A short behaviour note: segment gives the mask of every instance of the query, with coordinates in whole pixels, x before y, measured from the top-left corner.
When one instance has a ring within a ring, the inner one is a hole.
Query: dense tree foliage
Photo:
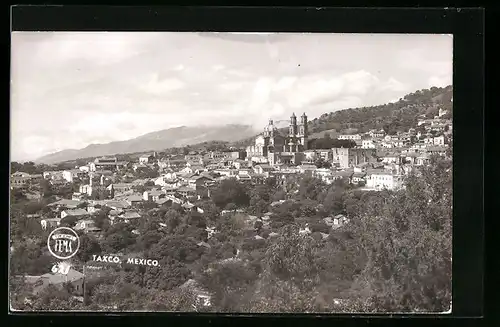
[[[356,142],[352,140],[345,140],[333,139],[329,137],[325,137],[321,138],[311,139],[308,144],[308,148],[311,149],[320,149],[345,148],[352,148],[356,146]]]
[[[221,182],[216,189],[213,190],[212,195],[212,199],[215,204],[220,208],[225,208],[229,203],[233,203],[238,206],[248,206],[250,199],[248,192],[245,186],[237,181],[236,179],[228,179]]]
[[[292,175],[278,185],[273,181],[258,185],[241,183],[234,179],[226,179],[210,189],[211,197],[191,200],[201,211],[185,209],[175,202],[160,206],[150,203],[138,208],[142,217],[135,222],[115,222],[111,225],[108,216],[111,208],[101,207],[91,216],[96,225],[103,230],[99,238],[82,232],[80,250],[73,260],[76,265],[91,260],[93,254],[125,254],[134,257],[158,260],[159,266],[143,266],[126,263],[109,265],[97,275],[87,274],[84,304],[76,300],[66,286],[61,289],[50,287],[34,297],[30,284],[21,278],[11,279],[12,305],[17,309],[142,310],[244,312],[314,312],[445,311],[449,309],[451,298],[451,272],[452,164],[450,160],[432,157],[431,165],[415,171],[405,179],[405,188],[397,191],[361,191],[346,180],[339,179],[328,185],[313,176]],[[49,272],[56,260],[46,252],[46,240],[50,230],[42,230],[40,221],[28,215],[57,216],[46,205],[54,200],[53,194],[71,195],[73,185],[55,186],[42,182],[40,186],[45,197],[38,201],[29,200],[23,191],[11,190],[11,245],[10,272],[14,275],[41,275]],[[341,111],[325,115],[311,122],[312,131],[353,129],[362,132],[371,129],[385,129],[390,134],[405,128],[415,120],[416,114],[434,115],[437,104],[445,107],[451,88],[434,88],[409,95],[398,102],[382,106]],[[202,290],[211,296],[211,307],[202,309],[196,300],[198,290],[181,287],[193,279]],[[332,227],[331,222],[334,216],[349,218],[345,225]],[[321,147],[323,141],[329,148],[335,140],[326,134],[316,145]],[[202,145],[207,149],[227,147],[226,142]],[[30,170],[31,163],[13,165],[19,170]],[[198,147],[185,147],[177,152],[199,151]],[[72,219],[63,219],[62,225],[73,225]],[[323,167],[324,163],[318,160],[317,165]]]

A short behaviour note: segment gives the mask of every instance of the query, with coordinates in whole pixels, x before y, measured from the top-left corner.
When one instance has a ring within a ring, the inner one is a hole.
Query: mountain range
[[[333,139],[341,131],[345,133],[348,131],[362,133],[374,129],[383,129],[390,134],[405,130],[416,125],[418,117],[432,118],[437,114],[438,108],[446,109],[451,115],[453,108],[452,104],[453,90],[452,85],[442,88],[433,87],[429,89],[419,90],[404,96],[399,101],[375,106],[340,110],[324,114],[309,121],[310,138],[322,138],[327,132]],[[263,131],[264,125],[259,128],[242,124],[232,124],[221,126],[198,126],[192,127],[182,126],[149,133],[132,139],[101,144],[92,144],[82,149],[72,149],[64,150],[46,155],[34,161],[38,163],[51,164],[83,158],[97,157],[107,155],[125,154],[152,151],[162,151],[168,148],[197,144],[209,141],[219,141],[230,142],[233,147],[244,147],[253,143],[254,137]],[[274,124],[282,132],[286,134],[289,120],[274,120]]]
[[[132,139],[101,144],[93,144],[81,149],[67,149],[43,156],[34,161],[37,163],[52,164],[65,161],[74,160],[79,158],[96,157],[108,155],[131,153],[150,151],[159,151],[173,147],[181,147],[202,142],[215,140],[224,141],[233,141],[250,137],[258,133],[252,126],[235,124],[220,126],[202,126],[190,127],[184,126],[167,129],[149,133]]]

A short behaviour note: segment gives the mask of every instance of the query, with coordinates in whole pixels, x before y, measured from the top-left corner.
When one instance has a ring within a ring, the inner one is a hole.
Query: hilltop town
[[[357,308],[350,288],[366,270],[366,254],[359,253],[352,240],[362,227],[383,230],[362,220],[363,215],[382,216],[403,208],[387,207],[388,198],[411,196],[417,186],[426,189],[438,186],[433,183],[447,183],[451,175],[452,135],[453,126],[449,111],[441,108],[434,118],[419,117],[416,124],[405,131],[391,132],[376,129],[363,133],[338,133],[334,139],[328,134],[314,140],[310,138],[308,118],[305,112],[298,118],[292,112],[287,133],[277,129],[272,120],[249,146],[221,151],[189,151],[185,154],[168,151],[145,153],[132,160],[122,160],[116,156],[99,157],[68,169],[25,172],[19,163],[11,176],[11,247],[13,267],[11,273],[25,279],[18,283],[18,305],[28,309],[40,308],[41,298],[50,298],[53,306],[79,308],[141,309],[120,293],[120,286],[129,285],[133,296],[150,296],[148,289],[161,290],[157,298],[150,298],[143,308],[153,305],[163,309],[230,310],[238,303],[238,310],[258,311],[276,309],[277,302],[262,294],[264,285],[274,285],[273,289],[289,282],[295,271],[291,262],[277,264],[275,255],[287,247],[295,248],[296,253],[279,260],[299,260],[301,285],[315,294],[312,306],[328,311]],[[47,233],[59,226],[71,227],[81,235],[83,244],[67,279],[61,279],[49,272],[54,261],[43,248]],[[158,260],[162,267],[149,267],[141,271],[121,265],[105,264],[94,279],[84,265],[100,265],[91,259],[97,255],[142,257]],[[336,257],[339,262],[325,262],[320,253],[338,253],[340,247],[351,259]],[[438,210],[433,205],[451,212],[451,205],[439,201],[423,210]],[[450,201],[451,188],[439,191]],[[436,201],[434,193],[431,200],[422,190],[424,198],[414,201]],[[321,282],[315,286],[303,286],[315,278]],[[266,297],[268,309],[256,305]],[[56,295],[47,293],[54,285],[60,291]],[[442,228],[428,227],[441,236]],[[307,270],[307,266],[315,266],[315,272]],[[93,286],[83,287],[84,280]],[[298,245],[305,236],[305,245]]]

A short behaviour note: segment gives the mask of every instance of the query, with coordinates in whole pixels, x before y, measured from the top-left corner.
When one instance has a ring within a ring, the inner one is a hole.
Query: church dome
[[[278,130],[278,129],[275,124],[274,126],[274,121],[271,119],[270,118],[268,125],[265,126],[264,129],[265,132],[277,132]]]

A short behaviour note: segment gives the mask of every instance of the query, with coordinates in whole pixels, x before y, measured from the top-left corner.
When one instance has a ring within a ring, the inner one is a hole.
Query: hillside
[[[146,134],[130,140],[112,142],[104,144],[92,144],[82,149],[70,149],[61,151],[44,156],[36,160],[37,163],[43,163],[48,164],[78,159],[79,158],[96,157],[106,155],[133,153],[148,151],[160,151],[167,148],[184,146],[213,140],[228,141],[232,141],[251,136],[257,133],[250,125],[234,125],[218,126],[219,127],[207,126],[187,127],[185,126],[167,129]]]
[[[444,88],[434,87],[430,89],[419,90],[413,93],[408,94],[395,103],[390,103],[376,106],[357,108],[351,108],[323,114],[321,117],[309,121],[310,139],[319,138],[323,137],[326,131],[334,139],[338,133],[351,133],[355,132],[362,133],[367,132],[372,129],[384,129],[388,134],[393,134],[399,131],[405,131],[416,125],[419,116],[423,115],[429,118],[436,116],[440,107],[452,113],[452,86],[448,86]],[[234,146],[243,147],[252,144],[254,136],[233,143]],[[280,128],[280,131],[286,135],[287,128]]]
[[[415,126],[419,116],[430,118],[436,116],[440,107],[452,112],[452,85],[444,88],[434,87],[430,89],[419,90],[413,93],[408,94],[396,102],[376,106],[357,108],[352,108],[323,114],[321,117],[309,121],[310,139],[322,138],[326,132],[334,139],[340,133],[358,132],[363,133],[373,129],[383,129],[390,134],[394,134],[398,131],[405,131],[409,128]],[[105,144],[93,144],[81,149],[68,149],[39,158],[36,162],[49,164],[78,159],[108,155],[138,153],[149,151],[162,151],[168,148],[196,145],[205,146],[204,142],[213,141],[231,142],[227,145],[239,148],[245,147],[253,143],[255,136],[262,131],[247,125],[227,125],[218,127],[201,126],[197,127],[180,127],[149,133],[130,140],[113,142]],[[279,120],[274,122],[280,132],[286,135],[288,131],[288,120]]]
[[[372,129],[382,129],[391,134],[398,131],[404,131],[413,126],[415,126],[419,116],[424,115],[428,118],[431,118],[438,114],[439,107],[452,112],[452,86],[448,86],[444,88],[435,88],[420,90],[405,96],[397,102],[376,106],[342,110],[324,114],[320,117],[310,121],[309,126],[310,133],[315,133],[331,129],[344,132],[348,129],[355,130],[360,133],[366,132]]]

